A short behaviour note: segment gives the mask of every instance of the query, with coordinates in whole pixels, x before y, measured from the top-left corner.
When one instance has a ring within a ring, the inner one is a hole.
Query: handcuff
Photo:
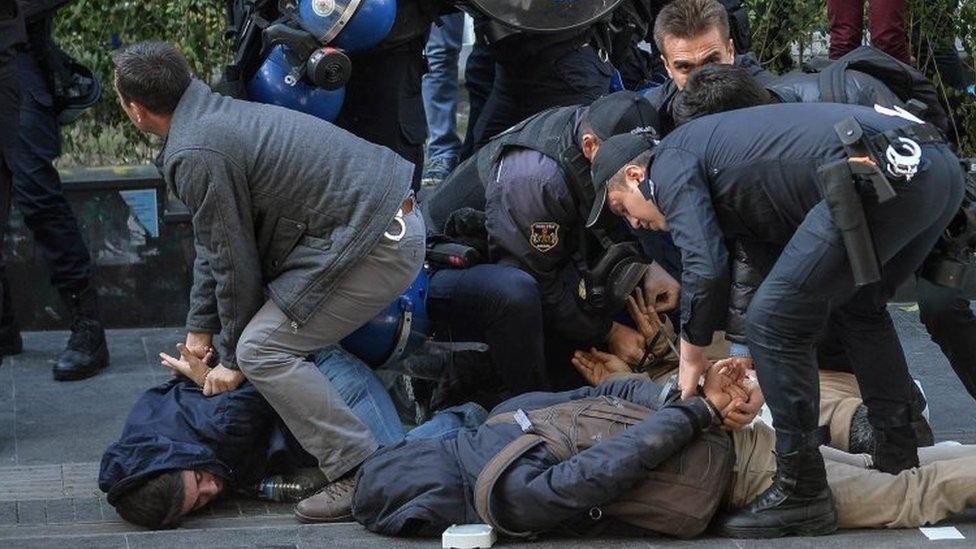
[[[406,230],[405,220],[404,222],[402,208],[399,208],[392,221],[399,226],[399,234],[391,234],[389,230],[384,232],[384,236],[393,242],[399,242],[405,236]]]
[[[897,178],[904,177],[906,181],[910,181],[917,172],[921,159],[921,148],[914,140],[904,137],[899,137],[890,143],[885,152],[885,156],[887,163],[886,168],[889,174]]]

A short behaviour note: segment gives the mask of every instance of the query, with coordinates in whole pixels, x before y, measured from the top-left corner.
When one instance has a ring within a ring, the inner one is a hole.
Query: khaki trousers
[[[872,456],[864,454],[853,455],[825,446],[820,447],[825,461],[828,484],[834,496],[839,526],[843,528],[910,528],[935,523],[967,508],[976,507],[976,445],[960,446],[938,446],[919,449],[920,467],[893,475],[870,469]],[[758,420],[749,427],[733,433],[736,461],[731,487],[730,508],[743,508],[771,484],[776,468],[774,450],[776,433],[766,424]]]

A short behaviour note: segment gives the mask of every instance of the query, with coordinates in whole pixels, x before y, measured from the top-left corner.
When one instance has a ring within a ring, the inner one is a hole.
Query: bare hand
[[[696,394],[701,376],[709,369],[710,365],[704,353],[704,348],[692,344],[682,339],[680,345],[680,354],[678,378],[678,382],[682,398],[689,398]]]
[[[737,383],[745,378],[749,372],[754,372],[754,365],[752,357],[730,357],[716,362],[715,366],[723,370],[725,374],[731,376]]]
[[[680,284],[664,269],[655,261],[650,266],[643,279],[643,291],[648,299],[648,305],[652,306],[655,311],[660,312],[671,310],[678,306],[680,295]]]
[[[631,374],[631,369],[624,361],[615,355],[599,351],[592,347],[590,351],[576,351],[571,361],[580,374],[592,385],[596,386],[619,374]]]
[[[197,332],[188,332],[186,338],[185,345],[189,351],[199,358],[203,358],[207,353],[212,351],[212,341],[213,337],[211,333]]]
[[[722,410],[723,424],[727,429],[734,430],[739,429],[751,423],[761,409],[764,402],[764,398],[758,383],[755,378],[755,371],[750,370],[743,379],[732,385],[738,388],[746,395],[733,397],[730,403]]]
[[[627,297],[627,309],[635,323],[638,332],[648,341],[653,339],[661,329],[661,323],[660,318],[657,313],[644,298],[643,292],[640,288],[636,288],[633,295]]]
[[[216,365],[206,377],[205,383],[203,386],[203,394],[206,396],[213,396],[223,392],[232,391],[241,385],[246,379],[243,373],[238,370],[234,370],[227,368],[222,365]]]
[[[607,340],[607,344],[611,353],[622,359],[628,364],[633,365],[637,365],[643,357],[644,352],[645,338],[637,331],[624,325],[614,322],[608,335]]]
[[[181,355],[179,359],[173,357],[165,353],[159,353],[162,365],[170,368],[174,375],[181,375],[188,378],[198,385],[202,387],[207,374],[210,370],[206,363],[212,358],[212,351],[208,352],[202,357],[197,356],[196,354],[190,351],[184,343],[177,343],[176,347]]]

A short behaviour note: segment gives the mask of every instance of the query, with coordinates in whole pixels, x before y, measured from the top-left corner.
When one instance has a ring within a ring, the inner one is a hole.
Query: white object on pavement
[[[443,532],[442,539],[442,548],[447,549],[487,549],[491,547],[496,540],[496,535],[491,526],[484,524],[470,524],[466,525],[453,525]]]

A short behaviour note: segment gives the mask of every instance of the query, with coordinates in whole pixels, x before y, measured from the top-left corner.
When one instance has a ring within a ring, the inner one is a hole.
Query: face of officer
[[[639,164],[628,164],[610,179],[607,188],[607,207],[615,214],[626,219],[629,225],[635,229],[639,228],[662,231],[668,230],[668,225],[664,216],[652,201],[645,199],[639,189],[640,184],[646,179],[646,168]]]
[[[678,89],[683,89],[690,73],[696,68],[715,63],[732,65],[734,61],[735,49],[731,38],[724,36],[719,27],[711,27],[708,32],[690,38],[682,38],[666,34],[663,41],[662,56],[668,74],[674,81]]]

